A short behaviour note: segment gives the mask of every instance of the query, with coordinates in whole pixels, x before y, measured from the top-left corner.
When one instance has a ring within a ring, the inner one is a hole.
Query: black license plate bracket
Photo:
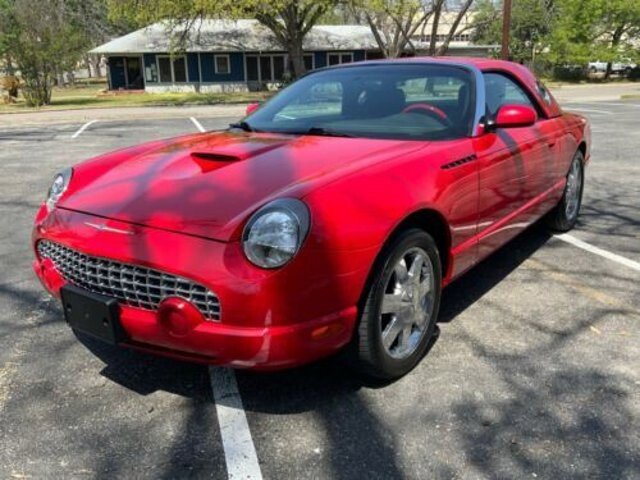
[[[116,345],[126,340],[126,336],[119,319],[120,309],[116,299],[91,292],[72,285],[66,285],[61,288],[61,297],[65,318],[70,327],[75,330],[111,344]]]

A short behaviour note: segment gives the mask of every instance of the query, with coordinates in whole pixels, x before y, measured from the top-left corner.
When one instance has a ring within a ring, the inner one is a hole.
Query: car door
[[[536,219],[538,215],[532,210],[553,174],[554,166],[551,151],[554,140],[546,135],[541,127],[544,120],[538,120],[535,125],[524,127],[501,129],[486,133],[475,139],[475,147],[479,162],[479,258],[484,257],[512,238]],[[504,72],[493,71],[484,73],[487,119],[495,116],[499,108],[505,105],[526,105],[532,107],[541,115],[541,110],[529,93],[516,79]]]

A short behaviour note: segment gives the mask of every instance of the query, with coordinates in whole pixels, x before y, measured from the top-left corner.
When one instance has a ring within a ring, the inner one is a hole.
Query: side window
[[[500,107],[504,105],[511,104],[526,105],[535,109],[535,105],[531,101],[521,86],[503,74],[495,73],[485,73],[484,76],[486,92],[486,98],[487,110],[490,115],[495,115]]]
[[[541,82],[537,82],[537,85],[538,91],[540,95],[547,105],[551,105],[552,101],[551,96],[548,90]]]

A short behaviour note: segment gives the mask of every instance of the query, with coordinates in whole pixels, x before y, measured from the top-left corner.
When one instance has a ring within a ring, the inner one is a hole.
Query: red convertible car
[[[227,130],[158,141],[100,156],[57,174],[36,219],[33,234],[34,270],[48,291],[61,298],[66,320],[73,329],[113,343],[186,360],[256,369],[276,369],[296,366],[343,350],[355,366],[368,375],[392,380],[413,368],[425,352],[436,325],[441,289],[543,216],[554,230],[565,231],[574,227],[581,203],[584,169],[590,153],[590,128],[585,118],[563,112],[547,89],[524,66],[493,60],[413,58],[399,60],[362,62],[315,71],[301,78]]]

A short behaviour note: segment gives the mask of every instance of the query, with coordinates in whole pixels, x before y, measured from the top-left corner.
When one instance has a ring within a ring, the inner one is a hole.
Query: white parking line
[[[591,109],[569,106],[566,110],[573,111],[601,114],[606,115],[613,115],[612,111],[605,110]]]
[[[255,449],[244,410],[233,370],[220,367],[210,367],[209,371],[225,457],[228,479],[261,480],[262,476]]]
[[[99,120],[93,120],[86,123],[71,136],[71,139],[75,139],[81,135],[87,128],[98,121]]]
[[[592,245],[568,234],[559,234],[554,236],[554,237],[584,250],[620,264],[639,272],[640,272],[640,263],[619,255],[613,253]]]
[[[624,101],[619,102],[621,103],[614,103],[594,102],[593,105],[599,106],[597,105],[608,106],[614,106],[618,107],[621,106],[625,106],[637,108],[640,108],[640,104],[638,103],[631,103]]]
[[[199,131],[203,133],[207,131],[206,130],[198,120],[194,117],[190,117],[190,119]]]

